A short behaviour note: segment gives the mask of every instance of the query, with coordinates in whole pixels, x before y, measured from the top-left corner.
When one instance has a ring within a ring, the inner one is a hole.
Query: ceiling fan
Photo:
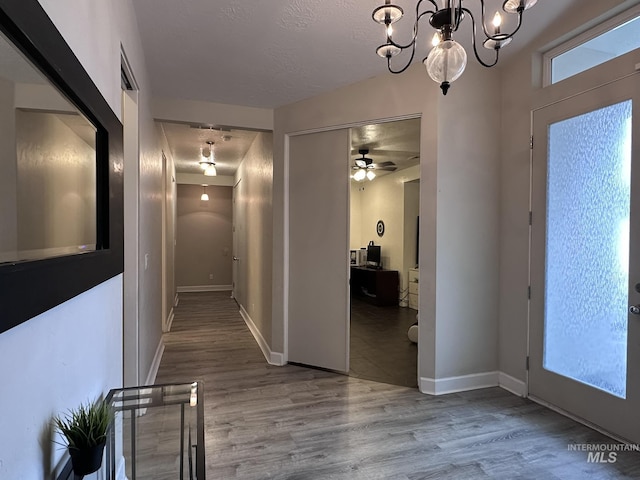
[[[397,169],[394,162],[388,161],[374,164],[372,159],[365,156],[369,153],[369,149],[363,148],[365,149],[359,149],[358,151],[362,158],[357,158],[353,167],[355,171],[353,178],[358,181],[362,181],[365,177],[372,181],[376,176],[373,170],[394,171]]]

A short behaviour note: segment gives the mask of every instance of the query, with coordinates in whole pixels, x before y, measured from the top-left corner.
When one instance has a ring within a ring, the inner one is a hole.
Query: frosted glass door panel
[[[629,100],[549,125],[548,138],[546,268],[543,368],[605,391],[622,398],[626,397],[629,261],[630,176],[631,172],[631,120],[632,104]]]

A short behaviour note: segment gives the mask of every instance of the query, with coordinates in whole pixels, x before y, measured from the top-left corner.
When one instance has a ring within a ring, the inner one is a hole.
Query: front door
[[[555,406],[624,439],[640,443],[640,423],[637,416],[640,400],[640,316],[629,313],[640,300],[640,122],[640,77],[634,75],[537,110],[533,118],[534,138],[532,192],[530,353],[529,392],[531,396]]]

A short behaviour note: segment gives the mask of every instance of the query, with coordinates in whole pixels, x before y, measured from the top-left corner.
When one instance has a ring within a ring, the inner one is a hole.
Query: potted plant
[[[71,457],[74,474],[80,478],[96,471],[100,468],[108,432],[113,416],[113,411],[110,405],[103,400],[97,400],[91,403],[81,404],[77,409],[71,409],[65,417],[58,416],[54,418],[54,424],[64,438]]]

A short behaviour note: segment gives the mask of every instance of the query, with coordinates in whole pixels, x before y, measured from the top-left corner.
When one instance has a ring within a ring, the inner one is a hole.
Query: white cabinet
[[[409,269],[408,276],[409,294],[408,292],[409,303],[409,307],[418,311],[419,278],[419,269]]]

